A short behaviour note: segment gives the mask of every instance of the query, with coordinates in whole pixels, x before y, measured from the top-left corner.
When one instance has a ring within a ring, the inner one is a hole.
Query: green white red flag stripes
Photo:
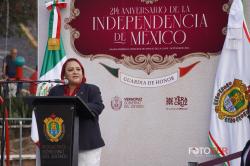
[[[247,142],[250,138],[250,122],[247,116],[249,115],[248,106],[249,95],[248,92],[248,87],[250,83],[250,37],[248,29],[245,21],[243,7],[241,0],[234,0],[231,7],[229,15],[227,34],[220,57],[215,80],[212,105],[209,137],[209,141],[212,147],[217,150],[219,158],[242,150]],[[239,166],[240,164],[240,158],[226,163],[224,165]]]
[[[58,49],[52,49],[54,50],[49,49],[49,45],[47,41],[47,43],[42,65],[39,77],[39,80],[51,80],[60,79],[60,75],[62,66],[65,61],[66,61],[66,57],[60,30],[61,28],[61,21],[60,8],[65,8],[67,3],[63,2],[59,2],[58,0],[53,0],[51,1],[46,3],[46,6],[48,10],[50,10],[49,26],[48,33],[48,39],[53,38],[59,39],[59,45]],[[39,96],[45,96],[47,95],[49,90],[55,84],[51,83],[43,83],[38,85],[37,94]],[[32,118],[32,124],[31,137],[32,139],[35,143],[39,141],[36,120],[34,112],[33,111]]]
[[[48,37],[51,38],[60,38],[61,24],[61,18],[60,9],[62,8],[66,8],[66,2],[59,2],[56,0],[45,3],[47,4],[46,5],[46,8],[50,11],[49,28],[49,33]]]

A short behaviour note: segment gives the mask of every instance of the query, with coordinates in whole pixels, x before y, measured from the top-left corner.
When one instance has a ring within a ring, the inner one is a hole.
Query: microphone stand
[[[0,84],[17,83],[63,83],[63,81],[57,80],[35,80],[23,79],[21,80],[0,80]]]

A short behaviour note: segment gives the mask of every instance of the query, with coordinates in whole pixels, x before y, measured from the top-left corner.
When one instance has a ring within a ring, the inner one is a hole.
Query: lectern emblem
[[[63,122],[64,122],[62,118],[58,117],[54,114],[51,114],[50,117],[44,119],[44,133],[47,139],[51,142],[57,142],[61,140],[63,138],[64,134],[64,126]]]

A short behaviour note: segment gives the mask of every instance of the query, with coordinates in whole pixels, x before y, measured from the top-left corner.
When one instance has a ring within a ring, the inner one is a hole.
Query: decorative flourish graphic
[[[121,72],[119,72],[119,68],[115,68],[109,67],[109,66],[102,63],[100,63],[107,71],[115,77],[118,78],[120,78],[120,81],[128,85],[144,88],[152,88],[159,87],[171,84],[177,81],[178,79],[183,77],[193,69],[200,61],[198,61],[186,67],[179,67],[179,70],[169,75],[161,76],[163,77],[151,78],[140,78],[131,76]]]

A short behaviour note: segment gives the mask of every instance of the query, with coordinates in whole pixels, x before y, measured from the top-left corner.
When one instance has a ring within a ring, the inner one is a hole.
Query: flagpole
[[[10,144],[9,135],[9,131],[8,118],[7,120],[8,116],[8,111],[6,107],[5,107],[4,111],[5,115],[5,136],[6,150],[6,166],[10,166]]]
[[[3,107],[4,101],[3,99],[0,95],[0,104],[2,108],[2,132],[1,147],[1,166],[3,166],[4,156],[5,140],[5,116],[4,105]],[[4,56],[7,56],[8,42],[8,37],[9,21],[9,0],[6,0],[6,28],[5,43],[5,51],[6,55]]]
[[[1,143],[1,166],[3,166],[4,156],[5,141],[5,116],[4,107],[3,105],[4,101],[2,97],[0,95],[0,104],[2,108],[2,132],[1,136],[2,134]]]

